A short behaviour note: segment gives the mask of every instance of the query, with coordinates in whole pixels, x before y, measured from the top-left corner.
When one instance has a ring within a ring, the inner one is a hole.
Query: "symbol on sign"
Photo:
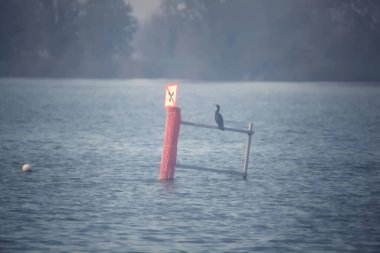
[[[169,101],[169,102],[173,102],[174,103],[175,102],[173,96],[174,96],[174,92],[171,93],[168,89]]]
[[[175,107],[176,105],[176,98],[177,90],[178,86],[177,83],[170,83],[166,85],[165,103],[165,107]]]

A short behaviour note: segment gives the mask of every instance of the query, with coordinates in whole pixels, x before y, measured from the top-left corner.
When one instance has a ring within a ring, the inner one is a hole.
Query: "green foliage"
[[[132,8],[122,0],[2,0],[0,4],[0,76],[99,77],[163,77],[220,80],[380,80],[380,1],[368,0],[181,0],[162,0],[161,8],[146,22],[141,25],[137,33],[137,22],[132,13]]]
[[[380,64],[379,40],[380,10],[378,1],[362,0],[333,1],[329,0],[216,0],[164,0],[159,13],[143,27],[139,36],[142,43],[138,43],[137,51],[141,58],[148,62],[153,70],[160,69],[159,73],[145,73],[151,75],[206,79],[261,80],[380,80],[380,73],[376,69]]]
[[[74,77],[78,76],[101,77],[114,76],[120,59],[129,58],[132,52],[131,42],[137,27],[136,21],[132,14],[132,8],[122,0],[35,0],[31,1],[17,0],[6,0],[0,2],[0,15],[1,19],[0,34],[0,66],[4,66],[1,75],[52,76],[65,76]]]

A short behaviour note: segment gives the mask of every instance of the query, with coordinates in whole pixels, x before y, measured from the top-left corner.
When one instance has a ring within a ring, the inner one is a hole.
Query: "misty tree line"
[[[80,77],[155,78],[165,77],[216,80],[380,80],[380,1],[374,0],[181,0],[163,0],[160,8],[146,23],[138,24],[130,5],[121,0],[2,0],[0,5],[0,76]]]
[[[117,76],[121,70],[117,68],[130,56],[132,51],[131,42],[137,28],[137,21],[132,15],[132,8],[122,0],[107,1],[103,0],[1,0],[0,8],[0,74],[14,76],[73,77],[108,77]]]

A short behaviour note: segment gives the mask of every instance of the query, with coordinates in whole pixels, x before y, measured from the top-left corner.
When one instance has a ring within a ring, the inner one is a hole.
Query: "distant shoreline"
[[[324,81],[271,81],[263,80],[265,81],[255,80],[250,81],[238,80],[208,80],[186,79],[164,78],[108,78],[110,79],[102,78],[59,78],[37,77],[0,77],[0,84],[7,82],[22,82],[26,81],[39,82],[84,82],[88,83],[92,82],[97,83],[102,83],[106,81],[115,82],[138,82],[142,83],[151,82],[155,82],[164,84],[170,82],[174,81],[178,81],[183,84],[201,84],[203,83],[219,85],[239,83],[240,84],[246,83],[247,84],[263,84],[267,83],[273,84],[275,83],[279,85],[287,84],[318,85],[324,86],[331,85],[337,86],[338,85],[346,85],[351,84],[355,86],[357,85],[366,86],[380,86],[380,81]]]

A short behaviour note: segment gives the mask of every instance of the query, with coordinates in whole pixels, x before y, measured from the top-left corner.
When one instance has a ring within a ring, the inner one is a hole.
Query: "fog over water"
[[[0,252],[237,252],[334,252],[378,253],[380,245],[380,0],[291,0],[32,0],[2,0],[0,4]],[[247,181],[242,179],[247,134],[181,125],[174,180],[159,181],[159,174],[166,120],[164,104],[165,84],[178,81],[177,105],[181,110],[182,120],[215,126],[215,104],[220,104],[225,128],[247,129],[248,123],[254,122]]]
[[[68,1],[58,0],[51,1],[35,0],[27,3],[22,0],[0,1],[0,77],[98,78],[164,78],[221,81],[379,81],[380,51],[380,2],[369,0],[332,1],[328,0],[294,0],[290,1],[274,0],[232,0],[214,1],[194,0],[128,1],[123,0],[103,1],[72,0]]]

